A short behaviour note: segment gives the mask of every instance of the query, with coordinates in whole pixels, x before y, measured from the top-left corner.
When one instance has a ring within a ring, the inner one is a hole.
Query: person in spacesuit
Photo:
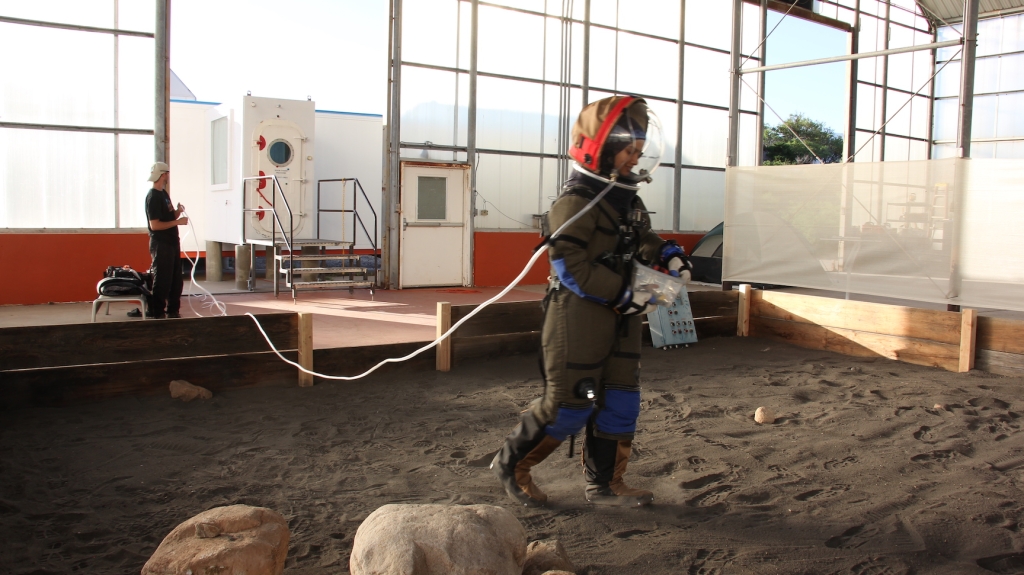
[[[566,438],[586,429],[583,453],[586,500],[596,505],[641,506],[653,502],[652,492],[628,486],[623,480],[640,409],[639,369],[642,315],[654,309],[653,294],[633,285],[634,260],[688,281],[689,263],[684,250],[673,241],[665,241],[651,230],[651,221],[638,192],[640,183],[649,182],[663,150],[661,124],[643,99],[619,95],[591,103],[582,110],[572,130],[570,156],[575,160],[574,171],[546,216],[545,234],[562,226],[604,191],[601,201],[547,242],[551,269],[542,334],[542,364],[545,387],[543,396],[533,401],[490,464],[511,498],[526,506],[542,506],[548,497],[532,480],[531,468],[549,456]]]

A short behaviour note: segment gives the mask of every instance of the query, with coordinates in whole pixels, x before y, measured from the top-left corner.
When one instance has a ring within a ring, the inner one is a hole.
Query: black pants
[[[150,252],[152,259],[151,271],[154,275],[151,305],[151,313],[158,317],[164,315],[166,306],[166,314],[178,314],[180,310],[180,300],[183,289],[183,274],[179,242],[163,242],[150,239]]]

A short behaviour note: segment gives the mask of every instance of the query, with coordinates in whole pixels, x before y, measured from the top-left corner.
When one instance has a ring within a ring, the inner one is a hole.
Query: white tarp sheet
[[[785,285],[976,307],[1024,310],[1024,229],[1017,221],[1024,216],[1024,160],[943,159],[923,161],[728,168],[726,179],[723,279],[730,281]]]

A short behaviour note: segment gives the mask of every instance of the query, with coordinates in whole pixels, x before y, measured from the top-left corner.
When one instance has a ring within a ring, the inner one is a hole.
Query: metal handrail
[[[276,208],[276,192],[280,185],[276,175],[271,175],[247,177],[242,179],[242,215],[242,233],[243,243],[247,243],[245,213],[250,212],[265,212],[269,211],[273,214],[274,220],[281,229],[281,233],[289,252],[289,267],[294,268],[294,251],[292,241],[294,233],[294,216],[282,187],[282,199],[289,216],[289,233],[286,233]],[[258,209],[246,208],[246,182],[252,180],[256,181],[272,179],[272,190],[271,209],[264,208]],[[276,227],[272,225],[271,242],[276,254],[277,247],[276,240]],[[290,285],[294,300],[295,294],[294,277]],[[250,273],[253,278],[255,272],[250,265]],[[272,269],[276,282],[277,269]],[[271,263],[268,257],[268,265],[275,266]],[[254,257],[250,251],[250,258]]]
[[[335,179],[325,179],[317,181],[317,233],[319,237],[320,217],[321,212],[334,213],[347,213],[351,211],[353,215],[353,241],[349,253],[354,253],[357,237],[355,224],[358,223],[371,244],[375,258],[380,256],[376,238],[378,231],[378,222],[377,213],[357,178],[339,178]],[[344,183],[350,181],[354,182],[354,190],[357,186],[373,216],[374,224],[374,231],[371,236],[358,210],[358,195],[353,195],[353,209],[349,210],[344,208],[340,209],[321,209],[321,182],[340,182]],[[374,276],[376,282],[380,266],[376,266]]]

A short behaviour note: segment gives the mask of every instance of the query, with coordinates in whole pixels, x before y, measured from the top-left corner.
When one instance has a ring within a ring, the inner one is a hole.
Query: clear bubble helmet
[[[643,99],[631,96],[615,96],[596,101],[586,106],[580,113],[572,130],[569,154],[583,169],[604,178],[613,178],[623,183],[634,184],[650,181],[651,176],[660,164],[664,150],[664,134],[660,120]]]

